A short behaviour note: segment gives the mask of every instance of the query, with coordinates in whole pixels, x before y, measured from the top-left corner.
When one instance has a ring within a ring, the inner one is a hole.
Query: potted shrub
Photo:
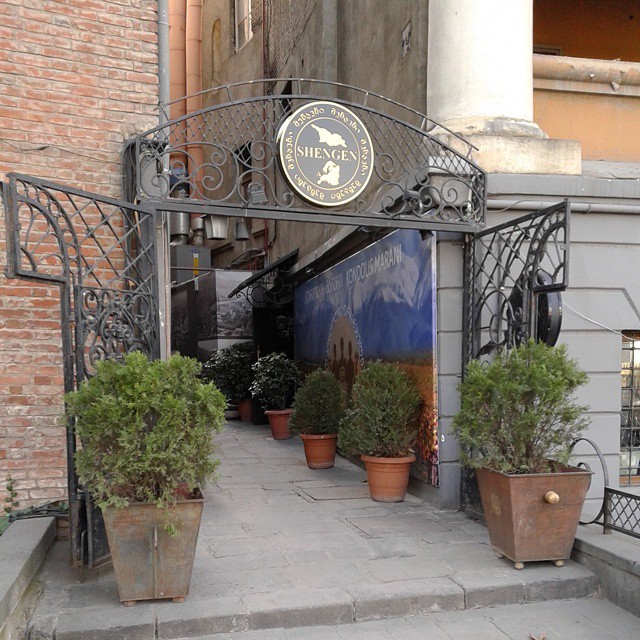
[[[377,361],[365,364],[354,383],[349,406],[340,425],[338,448],[347,455],[359,454],[365,464],[370,493],[373,500],[384,502],[399,502],[404,500],[408,484],[410,468],[415,459],[412,448],[418,434],[421,401],[418,390],[406,373],[394,364]]]
[[[143,599],[169,598],[182,602],[188,592],[203,503],[201,488],[206,479],[212,476],[218,462],[212,459],[212,430],[221,430],[226,401],[215,385],[205,383],[199,378],[200,366],[195,360],[176,355],[165,361],[149,361],[144,354],[134,352],[125,356],[122,362],[108,360],[97,363],[95,376],[83,382],[78,390],[66,395],[66,417],[74,422],[82,447],[76,452],[76,465],[80,480],[102,510],[121,602],[127,605]]]
[[[250,387],[253,380],[252,366],[253,362],[253,344],[249,342],[235,343],[230,347],[216,351],[210,359],[202,367],[202,377],[205,381],[214,383],[231,402],[235,403],[243,421],[252,421],[252,409]]]
[[[287,439],[292,436],[287,427],[291,412],[290,404],[300,380],[300,375],[295,363],[283,353],[273,353],[260,358],[252,367],[254,379],[250,387],[251,395],[260,401],[261,405],[264,407],[274,439]]]
[[[492,546],[497,552],[513,560],[516,568],[522,569],[525,561],[552,560],[560,567],[570,555],[591,472],[568,465],[571,445],[588,423],[583,414],[586,408],[575,404],[572,398],[574,392],[588,378],[568,356],[564,346],[549,347],[542,343],[531,341],[514,349],[500,352],[492,363],[471,362],[460,388],[461,409],[454,419],[453,428],[462,449],[462,463],[475,469]]]
[[[305,454],[308,466],[312,469],[322,469],[334,467],[338,428],[344,413],[344,402],[342,389],[334,375],[329,371],[318,369],[307,376],[303,384],[296,393],[288,428],[293,435],[299,434],[303,442]]]

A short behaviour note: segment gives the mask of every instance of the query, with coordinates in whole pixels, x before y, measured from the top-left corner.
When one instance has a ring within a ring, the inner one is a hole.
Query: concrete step
[[[472,570],[449,577],[393,581],[382,584],[356,585],[315,589],[298,589],[249,594],[239,597],[189,597],[185,603],[141,603],[130,608],[119,606],[115,601],[112,605],[62,609],[58,615],[32,621],[32,640],[48,638],[59,640],[111,640],[115,637],[140,640],[190,638],[214,634],[233,633],[281,628],[322,627],[409,616],[425,613],[460,611],[511,603],[532,603],[557,599],[589,597],[598,593],[598,579],[591,571],[573,562],[568,562],[565,567],[558,568],[550,564],[532,563],[520,572],[507,565],[500,573]]]
[[[248,631],[204,636],[198,640],[532,640],[603,640],[627,640],[640,637],[640,619],[605,600],[591,598],[575,600],[550,601],[526,604],[508,605],[452,612],[431,613],[338,625]]]

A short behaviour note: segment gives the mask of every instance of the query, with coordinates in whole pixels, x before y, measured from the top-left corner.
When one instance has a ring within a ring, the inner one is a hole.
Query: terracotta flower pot
[[[277,440],[288,439],[293,437],[288,428],[289,419],[292,411],[291,409],[285,409],[283,410],[269,410],[265,411],[265,415],[268,417],[269,425],[270,426],[273,438]]]
[[[332,468],[335,462],[337,439],[337,434],[328,434],[314,435],[300,434],[303,444],[308,467],[311,469],[321,469]]]
[[[371,496],[374,501],[385,502],[400,502],[404,500],[408,484],[411,465],[416,459],[414,455],[396,458],[385,458],[362,455],[361,458],[365,465],[367,473],[367,479]]]
[[[240,420],[248,422],[251,422],[253,417],[253,412],[252,401],[247,399],[244,399],[236,401],[237,408],[240,415]]]
[[[476,469],[476,473],[491,544],[495,551],[514,561],[516,569],[522,569],[525,561],[551,560],[560,566],[570,557],[577,528],[592,472],[575,467],[568,466],[558,473],[526,474],[508,474],[483,468]]]

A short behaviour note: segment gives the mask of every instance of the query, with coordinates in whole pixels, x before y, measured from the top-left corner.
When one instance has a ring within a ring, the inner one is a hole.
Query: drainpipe
[[[607,202],[602,202],[594,203],[577,201],[570,197],[571,213],[596,213],[619,214],[636,215],[640,214],[640,205],[622,204]],[[520,210],[531,212],[551,206],[563,199],[559,196],[549,200],[511,200],[495,198],[487,200],[487,209],[488,213],[498,212],[509,210],[515,211]]]
[[[169,33],[170,63],[170,100],[176,100],[186,94],[185,65],[185,32],[186,10],[186,0],[169,0],[169,15],[170,29]],[[186,114],[186,107],[184,99],[171,104],[170,119],[176,119]]]
[[[159,86],[158,90],[159,112],[159,124],[162,125],[166,123],[168,119],[168,114],[163,107],[170,101],[170,82],[169,67],[170,63],[169,48],[169,0],[158,0],[158,68]]]
[[[202,0],[187,0],[186,5],[185,53],[186,73],[186,112],[191,114],[202,109],[202,96],[200,92],[202,88],[201,65],[202,17]],[[187,150],[190,157],[189,163],[190,174],[193,174],[193,182],[198,192],[202,190],[202,178],[198,169],[203,165],[203,155],[202,144],[190,144],[187,139]],[[188,135],[198,138],[199,134],[197,130]]]
[[[170,351],[171,320],[169,286],[170,279],[169,256],[167,251],[168,239],[167,216],[166,212],[158,212],[155,223],[156,257],[157,262],[158,292],[159,334],[160,351],[159,355],[161,359],[166,359]],[[165,105],[170,101],[169,52],[169,13],[168,0],[158,0],[158,87],[159,125],[165,124],[168,119],[168,115],[165,110]],[[168,158],[164,158],[163,174],[167,175],[169,167]]]
[[[336,82],[338,77],[337,58],[337,42],[338,22],[337,15],[338,9],[337,4],[337,0],[325,0],[321,3],[322,19],[322,47],[323,79],[327,81]]]

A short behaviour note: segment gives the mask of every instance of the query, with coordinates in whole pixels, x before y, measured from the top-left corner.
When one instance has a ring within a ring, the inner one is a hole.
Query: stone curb
[[[55,517],[18,520],[10,525],[0,539],[0,637],[2,637],[3,630],[20,603],[21,599],[41,565],[49,548],[55,539]]]
[[[602,532],[602,527],[595,525],[590,525],[586,527],[580,527],[574,545],[572,558],[597,574],[600,580],[603,596],[620,607],[640,617],[640,600],[637,595],[640,591],[640,542],[630,537],[616,533],[605,536]]]
[[[166,603],[141,604],[130,608],[110,607],[63,611],[59,617],[55,634],[56,640],[112,640],[115,636],[134,640],[171,640],[242,631],[333,625],[444,611],[455,611],[502,604],[506,592],[514,594],[514,602],[523,602],[586,597],[598,591],[598,578],[588,570],[573,563],[564,568],[547,567],[530,574],[509,570],[501,581],[483,582],[480,577],[459,583],[449,578],[437,578],[389,582],[383,585],[357,586],[253,594],[241,597],[188,599],[184,604]]]

